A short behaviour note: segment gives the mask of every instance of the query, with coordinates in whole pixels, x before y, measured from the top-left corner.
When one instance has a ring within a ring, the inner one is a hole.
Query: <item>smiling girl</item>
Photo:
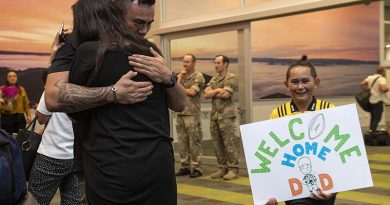
[[[307,56],[303,55],[301,59],[288,67],[284,84],[290,93],[292,98],[292,100],[277,107],[271,112],[271,119],[292,115],[304,113],[304,112],[320,110],[334,107],[334,105],[326,101],[320,100],[314,96],[314,92],[318,87],[320,83],[315,67],[307,60]],[[319,190],[319,193],[313,192],[309,198],[295,199],[294,200],[286,201],[286,205],[333,205],[337,194],[332,194]],[[276,205],[277,203],[276,198],[271,198],[265,205]]]

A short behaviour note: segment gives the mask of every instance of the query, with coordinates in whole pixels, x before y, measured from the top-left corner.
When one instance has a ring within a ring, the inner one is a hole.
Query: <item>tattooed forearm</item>
[[[80,111],[100,106],[109,103],[107,97],[110,93],[110,87],[86,87],[75,85],[74,84],[57,82],[54,86],[59,90],[58,101],[58,110],[67,113],[71,113]]]

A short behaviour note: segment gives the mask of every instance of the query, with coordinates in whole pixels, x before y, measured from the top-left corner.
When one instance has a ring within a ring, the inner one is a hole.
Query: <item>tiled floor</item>
[[[189,205],[225,204],[227,205],[234,204],[253,204],[249,182],[247,175],[241,173],[241,177],[239,179],[230,181],[218,180],[212,180],[208,175],[216,170],[215,166],[204,166],[204,176],[198,178],[192,179],[187,176],[177,177],[178,191],[178,204]],[[357,205],[390,204],[390,147],[373,147],[367,146],[366,148],[369,156],[369,160],[374,182],[374,187],[346,192],[338,193],[336,204],[339,205]],[[57,193],[51,204],[55,205],[59,205],[59,194]]]

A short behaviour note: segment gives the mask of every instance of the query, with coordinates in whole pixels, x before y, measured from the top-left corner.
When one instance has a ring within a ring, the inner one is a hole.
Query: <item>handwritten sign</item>
[[[373,186],[372,180],[355,103],[333,108],[284,117],[240,126],[249,176],[255,204],[263,204],[270,197],[276,197],[280,201],[308,197],[319,188],[331,193]]]

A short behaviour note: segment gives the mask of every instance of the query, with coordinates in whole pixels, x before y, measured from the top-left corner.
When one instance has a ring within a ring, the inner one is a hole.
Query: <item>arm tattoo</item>
[[[59,91],[58,102],[58,109],[66,113],[70,113],[85,110],[107,104],[108,103],[107,97],[110,93],[109,87],[85,87],[68,83],[62,83],[58,81],[55,84]]]

